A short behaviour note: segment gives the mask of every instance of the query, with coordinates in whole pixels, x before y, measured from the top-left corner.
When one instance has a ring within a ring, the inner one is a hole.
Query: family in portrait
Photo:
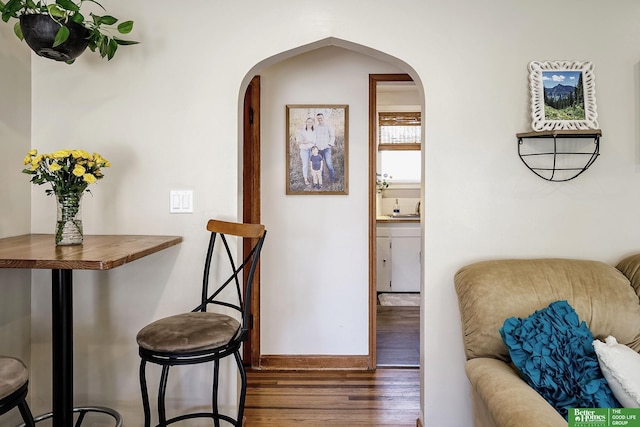
[[[287,194],[303,194],[317,192],[333,194],[346,194],[346,182],[345,178],[346,164],[346,146],[347,106],[327,106],[323,107],[303,106],[287,106],[288,144],[288,177]]]

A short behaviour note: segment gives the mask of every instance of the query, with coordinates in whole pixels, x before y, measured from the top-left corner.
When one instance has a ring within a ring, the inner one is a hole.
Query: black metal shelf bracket
[[[547,181],[562,182],[572,180],[581,174],[593,164],[599,155],[600,138],[603,133],[598,129],[590,130],[562,130],[520,133],[516,134],[518,142],[518,154],[522,161],[534,174]],[[582,150],[560,149],[559,139],[584,139],[593,138],[592,150]],[[553,139],[552,149],[543,151],[527,151],[523,150],[525,139],[541,139]]]

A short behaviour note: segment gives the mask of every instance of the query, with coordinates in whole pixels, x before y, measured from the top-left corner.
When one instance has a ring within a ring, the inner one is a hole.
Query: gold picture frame
[[[286,195],[348,195],[348,105],[312,105],[286,105]]]

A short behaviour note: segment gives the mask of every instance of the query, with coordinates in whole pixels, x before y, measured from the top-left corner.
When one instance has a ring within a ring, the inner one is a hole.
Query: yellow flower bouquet
[[[72,193],[80,196],[87,189],[88,185],[94,183],[98,180],[104,178],[100,168],[111,166],[109,162],[97,153],[91,154],[82,150],[61,150],[48,154],[38,154],[37,150],[34,149],[28,152],[24,160],[24,165],[30,165],[30,168],[26,168],[21,172],[32,175],[31,183],[41,185],[48,182],[52,188],[46,190],[47,195],[53,194],[57,196]]]
[[[37,150],[33,149],[28,152],[24,160],[24,165],[30,165],[21,172],[31,175],[31,183],[39,185],[49,183],[52,188],[44,190],[47,195],[55,194],[58,208],[56,231],[56,245],[64,245],[81,244],[83,239],[82,222],[80,216],[80,200],[85,191],[90,192],[88,186],[103,178],[102,168],[111,166],[109,162],[97,153],[91,154],[82,150],[61,150],[48,154],[38,154]]]

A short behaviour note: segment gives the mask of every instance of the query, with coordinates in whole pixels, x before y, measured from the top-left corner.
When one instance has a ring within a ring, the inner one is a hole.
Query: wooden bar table
[[[85,235],[83,245],[65,246],[56,246],[53,234],[29,234],[0,239],[0,268],[52,269],[52,412],[36,418],[40,420],[53,417],[53,427],[73,427],[74,410],[83,418],[86,412],[102,412],[116,418],[116,426],[122,425],[121,417],[117,412],[109,408],[99,407],[74,408],[73,401],[73,301],[72,296],[73,270],[109,270],[178,244],[182,241],[182,237],[176,236],[132,235]]]

